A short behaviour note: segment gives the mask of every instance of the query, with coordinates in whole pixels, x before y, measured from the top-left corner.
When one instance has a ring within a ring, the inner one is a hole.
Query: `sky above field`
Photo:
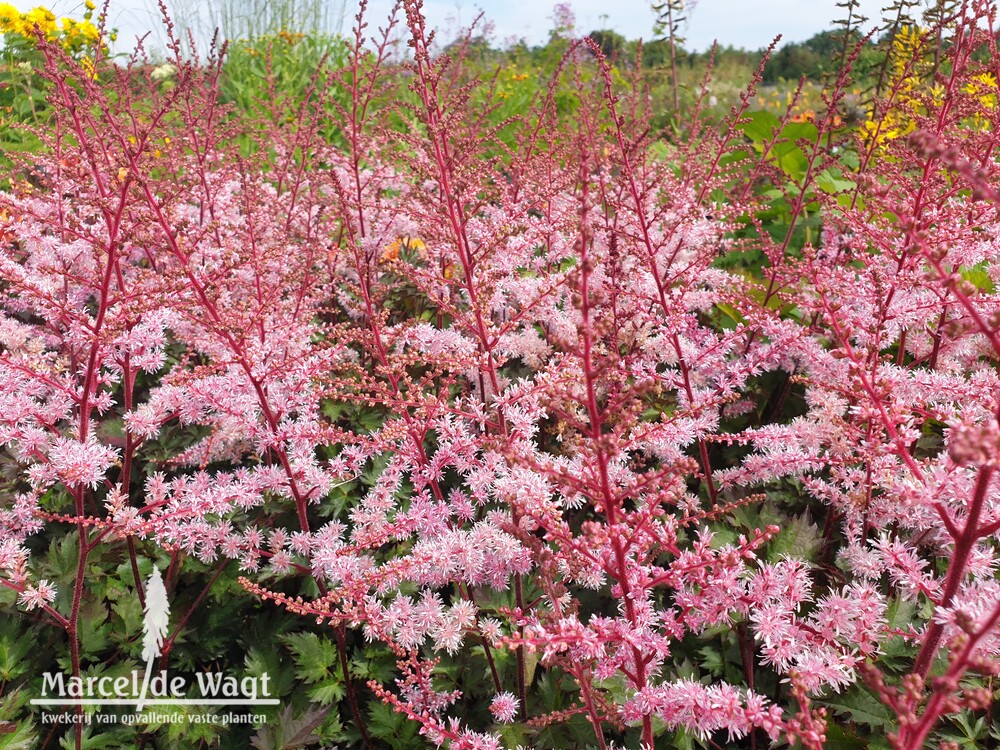
[[[785,41],[801,41],[827,28],[840,13],[835,0],[699,0],[691,11],[683,33],[689,49],[704,50],[716,39],[722,44],[754,49],[766,46],[775,35],[782,34]],[[469,25],[481,10],[492,23],[496,42],[524,38],[530,43],[544,42],[552,25],[554,0],[425,0],[425,12],[430,25],[447,30]],[[598,28],[613,28],[629,38],[650,38],[654,16],[648,0],[571,0],[579,33],[585,33]],[[123,43],[133,42],[136,35],[159,27],[155,0],[111,0],[111,25],[119,27]],[[373,26],[387,16],[393,0],[370,0],[369,15]],[[82,0],[53,0],[57,13],[79,16],[82,11]],[[885,0],[861,0],[862,11],[874,20]],[[347,0],[345,32],[357,10],[357,0]],[[24,10],[41,0],[14,0],[14,4]],[[196,0],[173,0],[187,7],[200,5]]]
[[[754,49],[764,47],[779,33],[788,41],[801,41],[831,26],[830,22],[840,16],[835,0],[699,0],[690,12],[682,35],[686,37],[689,49],[706,50],[716,38],[721,44]],[[524,37],[531,42],[544,42],[550,29],[554,0],[485,0],[471,1],[425,0],[428,18],[442,25],[445,19],[459,14],[462,25],[470,24],[480,8],[493,22],[497,38]],[[647,0],[572,0],[578,31],[584,33],[600,28],[612,28],[630,38],[651,38],[654,15]],[[861,0],[862,12],[875,19],[886,0]],[[377,0],[379,7],[389,8],[392,0]]]

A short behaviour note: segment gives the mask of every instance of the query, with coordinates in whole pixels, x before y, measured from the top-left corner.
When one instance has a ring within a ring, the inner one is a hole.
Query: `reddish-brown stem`
[[[998,603],[989,616],[974,632],[967,634],[964,638],[964,643],[958,652],[952,655],[949,670],[938,680],[932,695],[918,721],[915,725],[905,725],[901,727],[899,750],[919,750],[924,746],[924,742],[944,712],[947,699],[953,697],[958,689],[960,679],[968,669],[975,650],[986,637],[1000,625],[1000,603]]]
[[[579,289],[580,294],[582,350],[580,354],[585,382],[586,401],[585,406],[589,420],[588,438],[591,442],[597,464],[599,484],[598,496],[609,526],[613,528],[618,524],[619,501],[612,489],[606,452],[603,442],[603,417],[597,398],[597,378],[594,360],[593,323],[591,316],[589,280],[590,274],[588,251],[591,239],[587,230],[588,176],[585,171],[587,159],[581,159],[581,192],[580,282]],[[610,537],[615,561],[611,572],[619,586],[626,617],[633,628],[637,623],[628,563],[621,534],[612,532]],[[630,647],[635,667],[634,683],[637,690],[645,689],[647,682],[645,657],[635,645]],[[644,715],[642,721],[642,742],[646,747],[653,748],[654,738],[651,716]]]
[[[962,581],[967,574],[968,562],[975,544],[980,539],[979,532],[980,519],[985,505],[988,491],[995,469],[990,464],[980,468],[962,534],[956,539],[944,585],[938,603],[938,607],[949,607],[958,591]],[[938,622],[932,622],[928,627],[911,673],[925,679],[937,653],[944,630],[944,625]]]
[[[341,667],[342,677],[345,684],[345,690],[353,718],[366,747],[372,750],[374,746],[359,706],[357,699],[356,690],[350,670],[350,665],[347,652],[346,637],[346,625],[342,622],[336,625],[334,630]]]
[[[218,566],[206,585],[187,609],[170,634],[164,641],[161,649],[160,664],[161,669],[166,667],[169,654],[177,638],[187,625],[196,610],[205,598],[226,567],[226,561]]]

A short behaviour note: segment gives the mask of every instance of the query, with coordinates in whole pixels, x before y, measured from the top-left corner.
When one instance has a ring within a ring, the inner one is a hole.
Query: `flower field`
[[[475,36],[442,46],[426,26],[419,0],[405,0],[389,20],[360,14],[345,39],[284,33],[188,54],[168,21],[171,56],[110,55],[110,30],[89,4],[82,22],[1,5],[0,314],[0,748],[420,748],[949,750],[1000,747],[1000,295],[1000,120],[995,2],[970,1],[897,29],[877,77],[854,73],[868,40],[846,41],[839,71],[820,85],[764,87],[763,61],[728,108],[709,74],[668,117],[643,66],[607,58],[594,40],[555,30],[545,61],[489,61]]]

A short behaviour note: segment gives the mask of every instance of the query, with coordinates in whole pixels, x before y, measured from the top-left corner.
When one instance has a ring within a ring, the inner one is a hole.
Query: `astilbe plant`
[[[719,134],[691,126],[688,142],[655,159],[640,90],[621,93],[598,50],[574,44],[552,86],[522,120],[489,127],[489,112],[472,111],[462,45],[438,55],[415,0],[400,10],[412,47],[408,62],[388,60],[394,20],[371,45],[359,15],[349,67],[328,81],[319,73],[288,127],[249,127],[217,104],[219,64],[177,60],[171,89],[142,78],[143,67],[107,68],[100,84],[48,47],[56,117],[27,181],[15,179],[3,197],[2,440],[17,490],[3,503],[0,582],[66,632],[73,673],[81,673],[80,632],[92,553],[109,544],[123,547],[142,598],[137,547],[154,545],[220,568],[235,560],[249,592],[324,624],[337,644],[359,738],[371,746],[360,703],[378,699],[418,723],[431,744],[462,748],[501,748],[502,724],[516,721],[535,735],[582,717],[599,748],[619,741],[651,747],[666,730],[684,731],[709,744],[787,740],[823,747],[830,696],[863,680],[895,716],[894,747],[917,750],[947,714],[984,708],[993,697],[966,674],[998,672],[997,425],[996,113],[971,82],[984,79],[970,52],[993,38],[982,28],[986,6],[956,19],[939,82],[945,94],[908,108],[918,125],[907,139],[858,139],[862,165],[849,190],[828,196],[811,182],[833,158],[821,150],[834,125],[823,125],[802,183],[786,189],[795,221],[813,201],[823,204],[824,230],[818,246],[773,241],[761,227],[752,194],[760,179],[781,180],[771,157],[778,134],[751,165],[739,133],[750,93]],[[752,511],[788,489],[826,521],[819,566],[797,553],[764,555],[782,529]],[[52,528],[78,536],[76,575],[66,593],[33,575],[30,538]],[[697,644],[715,642],[734,629],[741,668],[734,679],[709,681],[679,663]],[[353,684],[347,651],[356,632],[394,654],[397,678]],[[758,277],[722,269],[719,258],[762,249],[769,262]],[[468,695],[445,667],[470,664],[487,676],[487,690]],[[880,659],[890,639],[909,660],[902,675]],[[178,426],[188,438],[165,461],[151,459]],[[579,101],[569,118],[556,104],[556,87],[569,86]],[[538,698],[544,679],[570,696],[557,707]],[[343,485],[356,490],[336,518],[328,506]],[[805,398],[797,417],[781,407],[792,386]],[[328,145],[329,117],[346,147]],[[908,601],[911,623],[890,622]]]

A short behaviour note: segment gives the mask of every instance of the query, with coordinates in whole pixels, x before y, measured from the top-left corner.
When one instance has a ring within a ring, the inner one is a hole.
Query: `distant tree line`
[[[820,32],[801,42],[789,42],[781,45],[773,53],[763,69],[763,82],[767,84],[804,79],[818,82],[837,72],[845,56],[854,55],[854,71],[858,80],[877,73],[891,47],[895,33],[891,30],[884,31],[880,37],[865,41],[859,32],[851,29],[846,38],[844,30],[833,29]],[[638,58],[643,68],[658,69],[670,67],[670,43],[666,38],[647,41],[631,40],[611,29],[597,29],[587,35],[608,59],[623,67],[631,67]],[[529,45],[523,40],[507,50],[494,48],[489,41],[481,37],[471,42],[472,49],[479,59],[498,62],[512,56],[542,68],[559,58],[568,49],[569,37],[554,31],[546,44]],[[720,46],[715,50],[714,63],[717,70],[756,68],[765,53],[764,49],[751,50],[730,46]],[[710,56],[708,51],[690,51],[678,45],[675,53],[679,68],[703,70]],[[988,50],[983,49],[973,56],[981,60],[988,56]],[[942,41],[943,47],[948,48],[947,40]]]
[[[860,35],[852,32],[845,45],[843,31],[829,30],[821,32],[802,42],[793,42],[782,45],[770,58],[764,69],[764,83],[775,83],[781,80],[796,80],[802,78],[817,80],[837,70],[845,51],[851,51],[861,40]],[[594,30],[589,35],[608,58],[616,58],[622,65],[633,59],[637,50],[637,42],[628,40],[621,34],[612,30]],[[728,64],[745,65],[756,65],[766,50],[748,50],[731,46],[719,46],[715,53],[715,64],[724,67]],[[642,43],[642,63],[644,67],[660,67],[669,60],[669,44],[665,39]],[[709,52],[695,52],[678,49],[678,60],[683,65],[701,68],[707,61]],[[877,54],[874,43],[862,47],[861,58]]]

